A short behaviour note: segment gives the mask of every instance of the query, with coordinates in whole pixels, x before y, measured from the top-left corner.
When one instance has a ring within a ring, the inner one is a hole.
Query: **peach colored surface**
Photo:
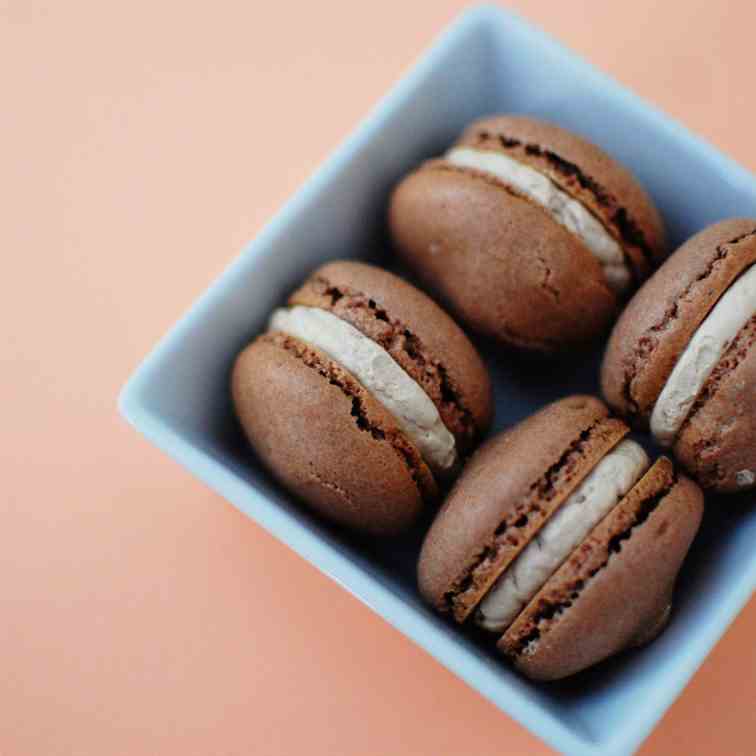
[[[3,351],[0,384],[4,388],[0,544],[0,754],[7,756],[193,754],[546,754],[550,749],[465,686],[402,636],[150,446],[116,415],[116,392],[140,359],[463,5],[457,2],[276,2],[185,3],[3,0],[0,4],[0,91],[4,92],[0,128]],[[698,0],[607,2],[527,0],[512,4],[529,18],[753,169],[756,165],[753,33],[756,9],[751,3],[715,3]],[[752,601],[641,751],[645,754],[751,754],[756,701],[756,605]]]

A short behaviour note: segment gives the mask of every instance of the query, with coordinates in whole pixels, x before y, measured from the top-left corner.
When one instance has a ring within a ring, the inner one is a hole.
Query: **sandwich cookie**
[[[658,265],[665,252],[663,223],[653,204],[633,176],[598,147],[555,125],[520,116],[498,116],[474,122],[442,158],[427,162],[397,185],[391,200],[388,219],[398,254],[461,320],[477,331],[510,345],[547,352],[594,338],[611,322],[621,301]]]
[[[639,427],[647,427],[659,443],[672,449],[679,461],[704,487],[726,493],[756,488],[756,275],[756,219],[729,219],[705,229],[680,247],[634,297],[613,330],[602,367],[602,391],[612,407]]]
[[[558,401],[487,443],[473,457],[436,518],[424,542],[418,566],[419,587],[424,598],[439,611],[453,615],[458,622],[472,622],[497,636],[499,649],[529,678],[551,680],[569,676],[622,650],[652,640],[668,622],[675,579],[702,517],[703,497],[695,483],[676,473],[669,459],[661,458],[652,465],[642,447],[625,437],[629,429],[596,398],[577,396]]]
[[[398,277],[368,264],[336,261],[320,268],[270,317],[269,328],[237,357],[231,380],[233,401],[241,424],[258,457],[284,485],[324,515],[347,526],[373,533],[394,533],[410,527],[425,505],[436,499],[439,485],[447,485],[485,432],[492,414],[491,380],[477,352],[456,324],[429,298]]]

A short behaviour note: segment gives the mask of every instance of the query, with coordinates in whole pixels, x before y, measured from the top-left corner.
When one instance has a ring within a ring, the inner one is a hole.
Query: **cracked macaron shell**
[[[607,407],[600,400],[587,396],[574,396],[553,403],[487,443],[473,456],[436,517],[424,541],[418,565],[418,587],[426,600],[441,612],[452,612],[458,621],[464,621],[490,587],[565,499],[570,495],[602,457],[626,435],[629,429],[620,420],[610,417]]]
[[[617,314],[618,299],[608,286],[600,263],[577,236],[564,228],[541,207],[485,173],[452,167],[440,159],[429,161],[405,178],[394,191],[389,208],[389,222],[397,251],[430,290],[435,291],[457,317],[482,334],[514,346],[545,352],[554,352],[570,344],[589,341],[603,331]],[[586,206],[617,239],[621,239],[635,277],[640,281],[665,254],[664,227],[655,206],[631,174],[599,148],[555,125],[520,116],[500,116],[476,121],[466,129],[457,144],[504,153],[550,177],[555,184]]]
[[[237,415],[251,444],[262,462],[283,485],[325,516],[343,525],[374,534],[396,533],[409,527],[438,492],[433,476],[414,447],[399,428],[393,416],[349,373],[323,353],[292,337],[275,332],[260,335],[237,358],[231,377],[232,394]]]
[[[399,277],[372,265],[351,261],[336,261],[318,268],[289,299],[288,304],[322,308],[341,318],[383,347],[424,390],[435,404],[445,425],[454,436],[461,455],[468,453],[488,430],[493,415],[493,395],[489,373],[479,354],[461,329],[435,302]]]
[[[498,646],[526,676],[538,680],[556,680],[576,673],[622,650],[650,642],[663,630],[668,621],[676,578],[699,526],[703,512],[703,496],[698,486],[686,477],[676,474],[670,461],[662,456],[645,475],[561,566],[500,639]]]
[[[441,161],[435,161],[406,177],[392,195],[389,218],[396,251],[429,290],[433,291],[454,315],[476,332],[508,345],[550,353],[569,343],[586,342],[608,327],[616,314],[617,298],[605,281],[601,264],[573,234],[561,226],[534,203],[514,194],[482,173],[450,168]]]

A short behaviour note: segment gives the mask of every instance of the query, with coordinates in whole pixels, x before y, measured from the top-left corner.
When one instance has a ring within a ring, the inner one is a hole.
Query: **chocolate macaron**
[[[632,174],[595,145],[553,124],[521,116],[497,116],[473,122],[442,158],[429,161],[407,176],[394,190],[389,207],[389,223],[397,253],[419,278],[464,324],[505,344],[548,353],[593,338],[609,326],[627,295],[656,267],[665,254],[664,228],[658,211]]]
[[[454,321],[423,293],[391,273],[366,264],[341,261],[318,268],[288,300],[288,306],[273,312],[268,330],[244,349],[235,362],[231,382],[234,407],[245,432],[260,460],[290,490],[323,515],[346,526],[374,534],[395,533],[409,527],[452,478],[488,428],[493,408],[489,374],[473,346]]]
[[[611,335],[602,368],[602,390],[609,404],[636,426],[649,428],[659,444],[670,447],[681,464],[705,487],[722,493],[756,489],[756,219],[731,219],[709,226],[682,245],[632,299]]]
[[[703,495],[694,482],[676,473],[670,461],[663,457],[651,464],[643,448],[625,437],[630,429],[596,398],[576,395],[554,403],[484,445],[471,460],[437,516],[423,544],[417,571],[421,595],[438,610],[495,634],[499,648],[526,676],[550,681],[574,674],[624,649],[650,641],[667,625],[675,580],[702,517]]]

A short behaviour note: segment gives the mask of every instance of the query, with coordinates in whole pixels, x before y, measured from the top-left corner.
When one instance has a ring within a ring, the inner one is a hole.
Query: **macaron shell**
[[[756,219],[730,219],[708,227],[681,246],[641,288],[622,313],[610,337],[601,370],[601,383],[603,395],[611,407],[640,427],[646,427],[655,403],[678,359],[698,327],[720,297],[743,270],[756,261]]]
[[[703,496],[697,485],[684,476],[676,476],[669,459],[661,458],[606,518],[600,523],[547,583],[499,641],[499,647],[527,677],[538,680],[557,680],[576,673],[624,649],[652,640],[666,626],[676,577],[699,526],[703,512]]]
[[[580,241],[538,206],[514,194],[489,177],[434,161],[406,178],[393,193],[388,219],[399,255],[458,318],[475,331],[510,345],[552,353],[570,344],[590,340],[606,329],[616,314],[618,301],[607,285],[599,262]]]
[[[430,298],[397,276],[374,266],[350,261],[338,261],[321,267],[289,298],[289,304],[319,307],[334,313],[380,344],[424,389],[435,403],[446,426],[454,435],[463,453],[472,448],[490,426],[493,410],[492,388],[487,368],[468,338],[455,322]]]
[[[743,330],[717,366],[707,382],[679,434],[674,449],[675,457],[705,488],[724,493],[742,492],[756,488],[756,315]]]
[[[424,541],[418,565],[418,586],[426,600],[442,612],[452,611],[458,621],[464,620],[496,579],[526,545],[549,517],[580,483],[600,459],[624,437],[629,430],[621,421],[608,417],[607,407],[594,397],[574,396],[551,404],[505,433],[489,441],[474,455],[442,507]]]
[[[505,115],[485,118],[471,124],[460,137],[458,144],[494,149],[505,153],[549,176],[555,183],[588,207],[623,244],[632,261],[637,276],[644,278],[666,255],[665,229],[660,214],[648,195],[630,171],[598,147],[579,136],[551,123],[517,115]],[[643,248],[627,241],[641,237],[643,241]],[[480,138],[485,133],[489,138]],[[624,228],[624,237],[620,232]]]
[[[396,533],[411,525],[437,492],[433,478],[416,449],[398,428],[394,419],[350,374],[323,354],[298,340],[280,333],[269,333],[259,337],[239,355],[234,367],[231,382],[235,409],[247,436],[263,464],[288,488],[329,519],[374,534]]]

